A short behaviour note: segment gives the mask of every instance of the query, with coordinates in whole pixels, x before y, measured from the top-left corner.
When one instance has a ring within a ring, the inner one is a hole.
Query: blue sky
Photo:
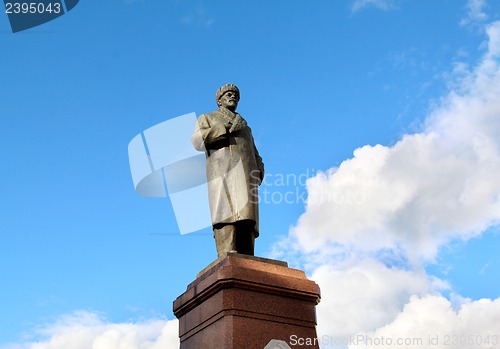
[[[54,340],[63,336],[73,348],[113,348],[128,340],[125,335],[105,336],[111,328],[140,333],[134,348],[146,337],[151,348],[176,338],[171,304],[198,272],[217,257],[210,229],[180,236],[169,200],[144,198],[134,192],[126,149],[133,136],[158,123],[190,112],[200,114],[215,109],[215,90],[224,83],[235,83],[242,91],[238,110],[250,124],[268,176],[263,187],[276,198],[261,205],[261,233],[256,246],[256,255],[287,260],[292,266],[302,268],[322,287],[322,302],[318,308],[319,333],[337,336],[358,333],[424,336],[431,331],[425,320],[401,334],[410,309],[433,310],[442,323],[466,323],[467,309],[480,309],[486,301],[488,310],[481,336],[498,327],[500,308],[499,205],[500,133],[499,90],[500,6],[497,0],[360,0],[301,2],[256,2],[238,3],[193,1],[123,0],[111,2],[83,1],[69,13],[53,21],[24,32],[12,34],[6,15],[0,15],[0,119],[3,132],[0,142],[2,212],[0,218],[0,330],[0,348],[59,348]],[[360,288],[354,275],[365,275],[367,292],[349,298],[352,288]],[[309,183],[279,183],[279,176],[310,178]],[[479,329],[457,327],[442,328],[442,333]],[[278,199],[289,192],[297,196],[290,204]],[[74,334],[81,327],[87,331],[84,340]],[[330,194],[333,200],[317,199],[320,193]],[[355,310],[362,306],[363,319]]]

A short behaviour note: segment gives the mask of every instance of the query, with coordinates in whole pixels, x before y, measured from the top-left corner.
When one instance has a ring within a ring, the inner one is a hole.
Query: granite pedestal
[[[173,305],[174,313],[179,320],[180,349],[200,349],[204,348],[225,349],[263,349],[273,338],[291,343],[291,338],[302,338],[314,340],[317,336],[315,307],[320,299],[319,287],[315,282],[308,280],[303,271],[295,269],[288,268],[286,262],[277,261],[233,253],[217,260],[199,273],[197,279],[187,287],[187,291],[176,299]],[[293,345],[293,349],[318,348],[320,346],[308,346]]]

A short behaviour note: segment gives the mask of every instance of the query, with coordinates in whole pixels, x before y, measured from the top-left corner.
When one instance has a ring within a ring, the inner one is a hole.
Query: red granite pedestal
[[[173,305],[174,313],[179,320],[180,349],[200,349],[205,348],[228,349],[263,349],[273,339],[282,340],[292,345],[294,349],[319,348],[318,345],[297,346],[297,338],[309,339],[309,343],[317,338],[315,307],[320,298],[319,287],[315,282],[308,280],[303,271],[295,269],[288,268],[286,262],[277,261],[250,256],[230,253],[224,258],[217,260],[202,271],[194,282],[188,285],[187,291],[176,299]]]

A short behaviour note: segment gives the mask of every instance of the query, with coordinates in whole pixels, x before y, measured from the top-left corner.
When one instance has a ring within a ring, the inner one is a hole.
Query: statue
[[[224,256],[228,252],[235,252],[254,256],[254,241],[259,235],[258,188],[264,177],[264,165],[255,145],[251,129],[243,118],[236,110],[240,97],[239,89],[235,85],[227,84],[218,89],[216,93],[216,99],[219,109],[209,113],[200,115],[192,139],[193,146],[199,151],[204,151],[206,155],[206,169],[211,217],[218,257]]]

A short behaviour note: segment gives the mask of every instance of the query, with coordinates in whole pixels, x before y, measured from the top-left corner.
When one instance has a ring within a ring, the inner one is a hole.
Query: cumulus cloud
[[[467,74],[461,73],[462,79],[426,120],[425,126],[420,133],[406,135],[392,147],[379,145],[362,147],[354,151],[354,157],[343,162],[340,166],[319,174],[307,181],[308,200],[305,211],[290,234],[306,252],[324,249],[325,244],[339,244],[343,246],[353,246],[356,250],[371,253],[386,249],[402,251],[413,264],[434,259],[440,247],[454,239],[466,240],[479,234],[500,221],[500,182],[497,177],[500,172],[500,87],[500,22],[496,22],[487,29],[489,44],[487,53],[479,66]]]
[[[395,348],[500,348],[500,299],[469,300],[452,294],[448,300],[443,294],[454,289],[451,285],[426,273],[425,266],[436,258],[442,246],[454,240],[466,241],[483,233],[500,222],[500,100],[500,21],[487,26],[488,44],[484,57],[473,70],[461,65],[455,67],[455,79],[450,86],[450,91],[427,117],[419,133],[404,135],[394,146],[368,145],[355,150],[353,158],[343,161],[340,166],[318,174],[306,182],[308,197],[305,211],[287,237],[275,245],[274,258],[285,258],[305,267],[321,287],[322,299],[317,308],[319,337],[322,348]]]
[[[150,320],[140,323],[108,323],[97,314],[84,311],[80,311],[70,315],[62,316],[56,323],[48,325],[38,331],[41,339],[18,344],[12,344],[1,349],[122,349],[166,349],[179,347],[178,332],[178,320]]]
[[[311,277],[321,285],[322,294],[326,295],[317,307],[318,319],[318,337],[322,348],[329,349],[352,348],[417,348],[430,347],[439,349],[494,348],[500,346],[500,335],[498,329],[500,322],[500,300],[482,299],[474,301],[455,295],[451,301],[439,294],[439,291],[449,287],[440,280],[429,276],[423,271],[411,271],[394,268],[389,268],[376,261],[370,260],[359,262],[350,268],[326,266],[319,268]]]
[[[394,348],[395,343],[402,343],[399,347],[412,348],[432,347],[438,349],[495,348],[500,347],[500,335],[498,331],[500,320],[500,297],[495,300],[485,299],[474,301],[467,300],[456,311],[445,297],[428,295],[423,297],[413,296],[410,301],[394,321],[380,328],[374,332],[359,334],[359,342],[352,343],[350,348],[363,348],[374,347],[369,343],[375,341],[381,344],[376,348]],[[385,339],[383,344],[381,338]]]
[[[312,277],[321,287],[321,291],[324,296],[318,307],[318,331],[322,334],[340,338],[349,336],[360,331],[370,331],[394,320],[411,296],[416,295],[436,294],[440,290],[448,287],[445,283],[438,279],[427,275],[424,270],[405,270],[387,266],[377,260],[368,258],[363,260],[352,260],[334,265],[324,265],[315,270]]]
[[[384,10],[388,10],[394,8],[396,4],[396,0],[357,0],[352,4],[351,9],[352,12],[356,12],[367,7],[371,6]]]

